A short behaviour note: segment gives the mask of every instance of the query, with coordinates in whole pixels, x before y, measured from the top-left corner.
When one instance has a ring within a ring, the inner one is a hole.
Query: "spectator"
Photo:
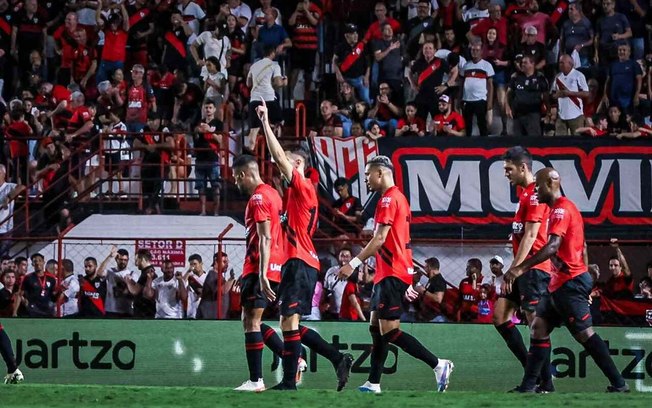
[[[457,39],[454,28],[446,26],[444,29],[443,37],[444,37],[442,41],[441,48],[442,49],[448,50],[453,53],[460,54],[462,50],[462,43]]]
[[[491,297],[502,294],[502,289],[504,278],[504,274],[503,270],[504,266],[504,262],[502,256],[496,255],[491,258],[489,262],[490,270],[492,274],[491,281],[492,290]]]
[[[126,108],[125,123],[129,132],[142,132],[146,124],[149,112],[157,112],[156,101],[153,90],[144,80],[145,68],[141,65],[137,64],[132,67],[131,74],[131,82],[126,89],[126,98],[122,98],[125,102]]]
[[[489,0],[478,0],[472,3],[466,3],[469,4],[473,4],[473,6],[468,6],[466,5],[462,6],[462,20],[469,25],[471,29],[482,19],[489,18]]]
[[[397,119],[402,115],[402,110],[397,98],[393,98],[393,94],[392,89],[387,82],[381,82],[379,88],[379,93],[375,101],[374,107],[370,109],[367,115],[369,118],[364,120],[364,125],[366,129],[371,129],[371,125],[374,121],[390,136],[394,135],[397,124]]]
[[[375,40],[380,40],[384,35],[384,25],[387,24],[392,28],[392,33],[396,32],[397,34],[401,29],[401,24],[389,15],[388,17],[387,8],[384,2],[378,1],[375,5],[374,12],[376,19],[369,27],[364,37],[364,42],[369,43]]]
[[[29,317],[55,317],[55,307],[57,284],[57,278],[47,273],[44,268],[45,262],[43,255],[36,253],[31,256],[33,272],[27,275],[23,280],[19,296],[23,299],[27,309],[27,313]]]
[[[221,259],[218,253],[213,256],[212,268],[207,272],[202,288],[199,305],[198,306],[196,316],[197,319],[211,319],[224,318],[227,311],[229,301],[228,297],[221,294],[218,297],[218,280],[223,280],[222,276],[225,276],[229,264],[228,255],[225,253],[221,253]],[[222,299],[222,316],[218,316],[218,309],[217,305],[218,299]],[[226,290],[226,285],[222,285],[222,291]]]
[[[507,136],[507,120],[505,115],[506,95],[507,69],[510,64],[507,58],[506,47],[497,40],[497,30],[491,27],[487,32],[483,42],[482,58],[490,63],[494,70],[494,75],[492,79],[493,83],[494,92],[502,121],[502,129],[501,136]],[[488,116],[488,125],[491,126],[493,116]]]
[[[570,55],[574,52],[578,53],[581,63],[581,67],[585,68],[591,66],[591,60],[594,54],[591,51],[594,39],[594,30],[590,20],[583,14],[581,4],[577,2],[569,3],[568,10],[568,19],[562,25],[560,40],[560,48],[563,53]]]
[[[594,137],[602,137],[608,135],[608,121],[607,116],[601,114],[596,116],[596,118],[593,122],[597,124],[592,126],[581,127],[576,130],[576,134],[585,136]]]
[[[193,28],[184,20],[180,11],[173,10],[170,18],[171,24],[171,28],[163,35],[164,45],[162,58],[162,64],[172,71],[178,70],[185,75],[188,69],[188,59],[187,46],[192,45],[193,33]]]
[[[622,138],[626,134],[632,132],[632,124],[623,113],[621,109],[618,105],[613,105],[609,107],[607,119],[607,134],[613,137]]]
[[[315,68],[315,59],[317,54],[319,38],[318,37],[318,25],[321,19],[322,12],[319,6],[309,0],[303,0],[298,2],[295,10],[289,18],[288,23],[293,29],[292,41],[293,51],[291,57],[291,62],[292,70],[290,76],[290,93],[293,94],[298,78],[299,72],[303,72],[304,89],[303,91],[304,99],[308,99],[313,72]]]
[[[482,45],[480,41],[476,41],[471,44],[471,61],[467,61],[459,74],[464,78],[463,93],[463,113],[467,136],[472,136],[473,122],[475,116],[480,136],[484,137],[488,136],[487,117],[492,114],[494,91],[491,79],[494,75],[494,70],[490,63],[482,58]]]
[[[61,281],[59,296],[58,301],[60,305],[61,317],[65,317],[69,318],[78,316],[79,312],[79,300],[80,284],[77,276],[74,275],[74,267],[73,262],[69,259],[62,260],[63,277]]]
[[[252,26],[257,26],[259,27],[263,25],[265,20],[265,11],[271,8],[275,9],[278,16],[276,22],[277,24],[282,25],[282,21],[281,14],[280,10],[277,8],[272,6],[272,0],[259,0],[261,7],[255,9],[252,16],[247,25]]]
[[[631,299],[634,294],[634,286],[632,273],[624,256],[618,244],[618,240],[613,237],[610,241],[612,247],[615,248],[616,254],[610,257],[609,262],[609,270],[612,274],[605,284],[602,290],[603,295],[612,299]]]
[[[315,129],[310,132],[311,137],[318,135],[322,136],[337,137],[343,137],[343,125],[342,121],[335,111],[338,108],[329,100],[323,100],[320,105],[320,115]]]
[[[324,282],[325,299],[328,301],[329,307],[322,315],[324,320],[335,320],[339,319],[345,287],[347,286],[347,282],[339,280],[338,275],[340,267],[349,263],[352,258],[352,250],[348,247],[342,247],[338,253],[338,264],[328,269],[325,275]]]
[[[527,13],[518,15],[515,18],[519,25],[520,29],[527,32],[529,27],[532,27],[536,29],[536,41],[546,46],[551,42],[557,38],[557,29],[553,24],[549,15],[539,11],[539,4],[538,0],[530,0],[527,9]]]
[[[229,81],[229,88],[233,90],[237,81],[242,78],[245,65],[245,57],[247,54],[248,48],[244,32],[238,27],[237,18],[231,14],[226,17],[226,35],[229,39],[231,44],[231,51],[230,62],[227,66],[228,77]],[[263,0],[267,2],[271,0]]]
[[[513,119],[513,136],[541,136],[541,109],[542,103],[547,101],[549,85],[545,77],[539,72],[535,70],[534,60],[532,56],[527,55],[523,57],[521,64],[521,71],[514,74],[509,83],[507,90],[507,94],[506,113],[508,118]]]
[[[344,178],[339,178],[334,181],[334,188],[339,197],[332,205],[334,217],[333,219],[334,223],[346,231],[356,233],[359,231],[359,227],[360,217],[362,213],[362,205],[359,198],[351,195],[349,182]]]
[[[381,128],[380,124],[376,121],[372,121],[369,126],[370,126],[368,131],[366,132],[366,136],[370,138],[372,140],[378,140],[378,139],[387,135],[385,131],[381,129]]]
[[[275,88],[279,88],[287,85],[287,77],[282,76],[280,67],[278,63],[274,61],[277,55],[277,48],[272,45],[267,45],[264,49],[264,58],[251,65],[247,79],[247,84],[251,89],[251,95],[249,105],[249,123],[250,127],[249,136],[249,149],[254,152],[261,124],[256,111],[256,107],[261,105],[261,99],[264,100],[268,108],[270,123],[277,125],[283,121],[281,107],[276,97]]]
[[[463,117],[457,112],[452,110],[452,104],[449,95],[442,95],[439,97],[438,104],[439,114],[435,115],[432,121],[431,130],[432,133],[437,136],[452,136],[461,137],[465,136],[465,122]]]
[[[355,88],[358,97],[363,101],[370,105],[369,84],[370,68],[365,53],[366,42],[362,41],[358,41],[358,27],[353,24],[346,24],[344,30],[345,42],[341,42],[336,46],[332,61],[332,64],[338,83],[346,82]]]
[[[74,83],[78,84],[87,96],[95,94],[94,87],[95,83],[94,79],[97,68],[96,52],[95,47],[87,45],[87,35],[84,29],[80,28],[75,31],[74,36],[77,45],[73,51],[72,58],[71,78]]]
[[[409,68],[408,82],[416,95],[414,102],[417,116],[425,122],[430,114],[432,118],[438,113],[436,108],[432,101],[436,99],[441,94],[449,90],[451,81],[454,85],[454,80],[445,81],[444,77],[447,73],[449,69],[448,64],[445,60],[440,59],[435,56],[435,45],[431,42],[425,42],[422,47],[421,56],[414,61]]]
[[[514,52],[515,56],[522,56],[529,55],[534,58],[535,68],[536,70],[540,70],[544,68],[546,63],[546,50],[545,45],[537,40],[538,32],[537,27],[529,26],[524,29],[524,41],[516,46]]]
[[[440,323],[448,321],[442,309],[442,305],[446,290],[446,282],[440,272],[440,263],[438,258],[431,257],[425,260],[425,272],[429,282],[424,286],[419,286],[415,287],[422,297],[421,301],[422,303],[421,311],[427,321]]]
[[[144,296],[144,289],[148,282],[152,282],[157,276],[154,265],[152,265],[152,255],[150,251],[146,249],[141,249],[136,253],[135,260],[135,265],[141,273],[136,282],[131,275],[126,275],[124,279],[130,293],[134,298],[133,305],[134,317],[141,318],[154,318],[156,311],[156,304],[152,297]]]
[[[213,63],[225,79],[228,74],[227,69],[232,51],[232,47],[230,39],[227,35],[227,28],[226,23],[222,24],[218,24],[216,28],[212,31],[203,31],[190,46],[190,52],[197,66],[201,68],[201,77],[208,77],[206,63],[210,57],[216,57],[218,64]],[[203,59],[199,59],[199,54],[197,50],[203,46]]]
[[[133,315],[132,300],[126,282],[127,277],[138,279],[128,267],[129,257],[129,252],[125,249],[118,249],[113,245],[109,254],[103,261],[97,269],[97,277],[105,277],[106,281],[105,314],[106,317],[119,318],[131,317]],[[116,266],[109,269],[106,268],[111,260],[115,260]]]
[[[403,47],[399,38],[395,36],[394,30],[389,23],[382,24],[382,38],[371,41],[371,48],[378,71],[377,83],[385,83],[389,85],[398,103],[402,104],[403,98],[403,77],[404,73],[403,62]]]
[[[575,135],[576,130],[584,125],[583,107],[583,103],[582,99],[588,96],[588,87],[585,76],[579,71],[573,68],[574,64],[572,58],[568,55],[562,55],[559,59],[559,67],[560,71],[556,76],[552,85],[552,97],[557,100],[559,109],[555,132],[557,136]]]
[[[105,23],[102,14],[103,1],[97,1],[96,22],[98,28],[103,29],[104,37],[104,46],[102,49],[101,57],[96,79],[96,84],[106,80],[112,75],[116,69],[124,69],[126,57],[126,48],[128,37],[128,32],[130,27],[129,18],[124,2],[119,4],[115,3],[111,4],[110,8],[120,8],[120,14],[115,13],[110,15]]]
[[[431,4],[429,0],[418,0],[416,6],[416,15],[407,21],[405,30],[406,36],[406,43],[407,53],[410,59],[415,59],[419,50],[424,42],[434,40],[439,29],[439,23],[430,13]],[[438,4],[435,0],[433,4]]]
[[[64,25],[59,26],[54,32],[52,36],[54,41],[54,46],[56,54],[60,56],[60,62],[57,74],[57,81],[59,84],[66,85],[70,82],[72,69],[73,53],[77,45],[75,38],[75,34],[78,28],[78,20],[77,15],[73,12],[69,12],[65,15]]]
[[[416,104],[413,102],[407,102],[405,109],[405,117],[398,120],[396,136],[425,136],[426,124],[424,119],[417,116],[418,113]]]
[[[197,311],[202,294],[203,286],[206,279],[207,275],[203,269],[203,262],[201,256],[198,254],[193,254],[188,258],[189,266],[188,272],[183,277],[188,286],[187,295],[187,300],[186,317],[192,319],[196,318]]]
[[[595,51],[594,60],[604,66],[607,66],[618,58],[618,52],[617,47],[622,44],[626,43],[628,39],[632,37],[632,30],[629,22],[626,16],[615,11],[615,0],[603,0],[602,3],[604,15],[597,23],[595,40]]]
[[[13,270],[3,269],[0,275],[0,282],[2,287],[0,290],[0,317],[10,317],[14,315],[14,310],[16,307],[16,303],[20,303],[20,299],[18,297],[18,286],[16,282],[16,274]]]
[[[625,43],[618,46],[617,49],[618,60],[611,63],[609,66],[607,79],[605,83],[603,102],[608,106],[611,104],[618,105],[624,112],[633,113],[633,109],[639,105],[639,97],[641,90],[643,73],[639,64],[635,61],[630,59],[631,51],[630,45]]]
[[[194,136],[195,160],[195,188],[199,193],[201,208],[200,215],[206,215],[206,195],[209,181],[212,189],[214,207],[213,214],[218,216],[219,210],[219,200],[221,187],[220,180],[220,147],[222,140],[223,123],[216,116],[216,107],[214,102],[207,100],[203,106],[203,117],[200,123],[195,130]]]
[[[483,284],[480,288],[478,296],[478,310],[477,317],[474,322],[477,323],[489,324],[492,323],[494,308],[494,301],[492,298],[494,292],[490,284]]]
[[[181,272],[175,272],[173,263],[169,260],[163,261],[162,276],[156,277],[148,273],[146,283],[143,290],[145,297],[156,301],[156,311],[155,318],[160,319],[179,319],[183,317],[183,305],[187,300],[187,288]]]
[[[590,78],[587,82],[589,90],[589,96],[583,100],[583,112],[585,120],[587,126],[594,126],[593,118],[598,112],[599,108],[601,110],[603,109],[602,98],[598,81],[594,78]]]
[[[643,59],[645,54],[645,37],[647,36],[646,21],[648,11],[650,6],[649,2],[639,0],[631,1],[618,0],[616,3],[616,10],[620,13],[624,14],[628,21],[632,32],[632,37],[630,41],[632,46],[632,53],[635,60]]]
[[[311,300],[311,313],[308,315],[304,315],[300,318],[303,320],[314,321],[318,321],[322,320],[321,315],[321,310],[324,304],[322,302],[324,295],[324,290],[323,286],[324,274],[320,272],[317,281],[316,280],[313,296]]]
[[[292,42],[283,26],[276,23],[277,16],[275,9],[271,8],[265,11],[265,24],[259,28],[252,27],[252,35],[255,42],[252,49],[252,58],[255,63],[261,58],[269,56],[265,50],[269,45],[275,49],[275,56],[281,57],[285,56],[286,49],[293,46]]]
[[[489,5],[489,17],[480,19],[467,34],[469,41],[486,38],[489,29],[496,29],[497,41],[504,46],[508,46],[508,24],[507,20],[502,13],[502,9],[500,4],[495,3]]]
[[[358,276],[362,273],[359,271],[355,271],[349,277],[346,282],[342,296],[340,311],[339,316],[340,320],[351,321],[366,321],[361,305],[361,301],[358,296]]]
[[[204,68],[206,69],[205,75],[201,76],[204,82],[204,101],[210,100],[215,104],[217,118],[224,122],[223,103],[225,99],[225,95],[228,90],[226,83],[227,78],[220,70],[220,64],[216,57],[212,56],[206,60]]]
[[[47,33],[46,23],[47,19],[43,10],[39,9],[37,0],[25,0],[22,9],[17,9],[11,20],[12,24],[11,33],[11,46],[10,50],[11,56],[17,61],[19,73],[28,71],[30,54],[34,51],[40,52],[45,49]]]
[[[341,82],[339,85],[340,91],[338,95],[338,99],[336,105],[336,114],[342,122],[342,137],[351,137],[351,126],[352,124],[351,120],[352,114],[355,110],[355,106],[358,101],[355,96],[353,87],[347,82]]]
[[[149,7],[147,0],[135,0],[133,3],[127,6],[127,10],[130,22],[130,27],[128,32],[127,47],[126,69],[131,69],[136,63],[144,66],[148,64],[148,58],[147,45],[150,39],[151,35],[155,33],[154,19],[155,15],[154,11]]]
[[[636,295],[636,298],[643,299],[652,299],[652,278],[645,276],[639,283],[639,294]]]
[[[0,255],[8,255],[12,245],[12,233],[14,228],[13,217],[15,200],[25,189],[25,185],[8,182],[6,180],[6,167],[0,163],[0,219],[2,222],[0,225]]]
[[[79,316],[86,318],[95,318],[104,317],[106,312],[105,305],[107,286],[106,277],[98,274],[97,271],[98,264],[96,259],[92,257],[87,257],[84,261],[84,267],[85,275],[79,275],[79,284],[80,288],[79,295]]]
[[[481,273],[482,268],[482,264],[480,260],[476,258],[472,258],[467,261],[466,272],[467,277],[462,280],[458,286],[459,294],[457,317],[457,322],[474,322],[478,315],[478,309],[479,291],[483,281],[483,277]]]
[[[241,27],[247,27],[249,23],[252,18],[252,12],[250,7],[246,3],[241,0],[228,0],[226,4],[222,4],[220,7],[220,14],[223,14],[224,11],[228,11],[224,15],[232,14],[238,18],[238,22]]]
[[[177,7],[183,19],[188,25],[196,36],[199,32],[202,22],[205,18],[206,14],[202,7],[192,0],[179,0]]]
[[[11,175],[11,181],[18,184],[29,183],[28,171],[29,145],[30,139],[34,137],[34,132],[25,119],[26,112],[21,107],[10,111],[9,115],[10,123],[6,126],[4,134],[9,148],[9,152]]]

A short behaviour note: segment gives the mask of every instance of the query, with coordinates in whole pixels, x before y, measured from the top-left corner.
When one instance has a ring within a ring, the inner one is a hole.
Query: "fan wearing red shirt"
[[[446,390],[450,376],[454,366],[450,360],[439,359],[411,335],[400,330],[400,317],[403,312],[404,297],[411,301],[415,300],[419,297],[412,284],[414,274],[410,234],[411,213],[409,203],[394,181],[394,168],[390,159],[386,156],[376,156],[367,162],[365,169],[365,179],[368,189],[381,194],[375,212],[375,235],[356,257],[339,269],[339,276],[341,280],[347,279],[368,258],[375,256],[376,270],[371,301],[370,331],[373,343],[371,354],[371,367],[368,379],[359,389],[366,392],[381,393],[380,380],[388,351],[389,343],[393,343],[407,353],[429,365],[434,372],[437,385],[437,391],[442,392]]]
[[[452,110],[452,104],[449,95],[440,95],[438,102],[439,114],[434,116],[432,123],[432,134],[439,136],[453,136],[462,137],[466,135],[465,128],[465,123],[463,117],[457,112]]]
[[[261,99],[262,104],[255,109],[262,124],[269,151],[281,174],[288,182],[285,227],[285,247],[286,261],[282,268],[278,295],[272,290],[269,280],[263,273],[260,277],[260,285],[268,300],[274,301],[278,296],[284,341],[283,356],[283,381],[272,389],[281,390],[296,390],[297,361],[301,355],[301,343],[328,359],[336,370],[339,392],[347,383],[353,361],[352,355],[342,353],[324,340],[317,332],[299,324],[300,316],[311,313],[313,295],[318,276],[320,264],[312,239],[317,226],[318,216],[318,202],[316,189],[312,182],[304,176],[307,159],[305,152],[301,151],[286,154],[270,127],[267,104]]]
[[[11,162],[12,166],[11,180],[19,184],[28,184],[28,165],[27,165],[29,153],[28,146],[28,140],[33,134],[33,130],[25,120],[25,112],[21,109],[15,109],[10,114],[11,123],[5,128],[5,137],[8,142]]]
[[[612,238],[610,241],[611,246],[615,248],[616,253],[609,258],[609,271],[611,272],[611,276],[602,288],[602,295],[612,299],[632,299],[634,295],[634,285],[632,273],[627,261],[622,251],[619,247],[617,238]]]
[[[472,258],[467,261],[466,268],[466,278],[463,279],[458,286],[459,294],[457,317],[457,321],[464,322],[472,322],[477,318],[478,310],[479,292],[484,278],[481,273],[482,267],[482,262],[477,258]]]
[[[535,189],[535,180],[532,171],[532,156],[528,150],[520,146],[516,146],[507,150],[503,156],[505,176],[512,186],[516,187],[519,197],[517,208],[512,224],[511,239],[514,257],[512,266],[519,264],[543,247],[548,240],[548,221],[551,209],[545,204],[539,202]],[[516,279],[510,293],[501,295],[497,300],[494,306],[493,322],[498,332],[505,341],[508,347],[525,368],[527,359],[527,350],[520,333],[513,323],[512,318],[519,308],[523,310],[529,325],[534,321],[537,306],[543,297],[547,296],[551,270],[551,261],[547,260],[534,266]],[[539,387],[540,391],[550,392],[555,391],[548,364],[544,364]]]
[[[96,11],[96,22],[98,27],[105,27],[104,30],[105,41],[95,82],[99,83],[110,78],[113,73],[116,69],[124,69],[126,57],[126,49],[130,24],[129,16],[125,6],[126,1],[119,4],[120,14],[115,13],[110,15],[106,24],[101,16],[102,6],[102,2],[98,2],[98,7]]]
[[[269,303],[267,296],[261,291],[260,280],[261,276],[269,280],[271,291],[277,291],[281,278],[281,268],[284,261],[283,239],[281,222],[282,202],[280,195],[275,189],[262,181],[256,158],[247,154],[237,158],[233,164],[233,175],[235,183],[240,192],[250,196],[245,210],[246,246],[246,254],[241,281],[241,302],[245,339],[245,347],[250,379],[235,389],[245,391],[261,391],[265,389],[262,373],[262,352],[265,343],[280,358],[283,351],[283,343],[273,329],[261,322],[263,312]]]
[[[585,349],[609,381],[608,392],[628,392],[629,388],[620,372],[616,367],[610,355],[608,346],[593,329],[588,300],[592,289],[592,280],[586,264],[586,246],[584,238],[584,221],[575,204],[561,194],[561,177],[554,168],[544,168],[536,173],[536,191],[540,202],[548,205],[551,209],[548,224],[548,241],[541,249],[519,264],[510,268],[505,275],[504,282],[507,293],[511,292],[512,285],[518,276],[549,259],[552,261],[552,275],[549,288],[550,294],[542,298],[537,307],[537,314],[531,326],[531,339],[524,376],[520,385],[513,390],[517,392],[534,392],[542,367],[550,358],[550,334],[555,327],[565,324],[573,336]]]
[[[96,71],[97,67],[96,52],[95,47],[88,46],[87,41],[87,34],[85,30],[80,28],[75,31],[75,39],[77,44],[73,52],[72,73],[72,80],[79,85],[86,92],[91,84],[91,87],[95,82],[91,81]]]
[[[401,30],[401,23],[391,17],[387,16],[387,8],[384,2],[376,2],[374,12],[377,20],[372,23],[365,34],[363,41],[368,44],[373,40],[378,40],[382,39],[382,28],[386,22],[388,24],[392,27],[394,33],[399,33]]]
[[[75,12],[70,12],[66,14],[64,25],[58,27],[53,36],[55,43],[55,49],[61,58],[57,77],[57,81],[59,84],[66,85],[70,82],[72,65],[74,57],[73,53],[77,45],[75,38],[75,31],[79,28],[77,16]]]
[[[356,320],[366,321],[365,317],[361,308],[361,301],[358,295],[358,272],[354,272],[348,279],[343,291],[339,316],[340,320],[351,321],[358,321]]]

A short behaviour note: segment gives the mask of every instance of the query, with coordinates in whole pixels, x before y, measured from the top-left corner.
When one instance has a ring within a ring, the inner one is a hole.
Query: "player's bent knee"
[[[573,335],[576,340],[581,343],[584,343],[588,341],[595,333],[592,327],[583,330]]]

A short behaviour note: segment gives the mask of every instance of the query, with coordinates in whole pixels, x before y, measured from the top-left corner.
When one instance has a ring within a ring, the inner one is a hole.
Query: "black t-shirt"
[[[200,149],[195,151],[196,163],[217,163],[219,159],[218,151],[219,153],[220,145],[213,138],[211,133],[194,133],[194,149]],[[217,119],[213,119],[208,124],[209,126],[214,128],[214,133],[220,133],[223,129],[223,123]]]
[[[201,302],[213,302],[217,300],[217,272],[212,269],[207,273],[202,289]]]
[[[443,83],[444,76],[448,71],[448,63],[444,60],[435,57],[432,61],[428,62],[423,58],[419,58],[415,62],[411,69],[411,70],[416,76],[416,82],[419,86],[419,91],[415,99],[419,103],[432,103],[438,98],[435,92],[435,88]]]
[[[333,204],[333,208],[340,210],[344,214],[348,216],[354,216],[357,211],[362,211],[362,205],[358,197],[350,196],[345,200],[341,198],[337,199]]]
[[[446,292],[446,282],[442,275],[438,274],[429,279],[426,289],[428,293]]]
[[[13,293],[6,288],[3,288],[0,292],[0,316],[8,317],[13,314],[13,306],[12,301]]]
[[[549,89],[548,80],[541,74],[536,72],[529,77],[524,74],[520,73],[512,77],[510,80],[508,88],[512,90],[513,99],[511,103],[512,110],[518,115],[540,112],[541,106],[541,95]]]
[[[28,312],[30,316],[38,316],[47,317],[54,316],[54,311],[55,291],[57,282],[56,277],[48,273],[44,273],[40,278],[36,273],[31,273],[26,276],[22,284],[23,293],[28,302]]]
[[[79,296],[80,301],[79,308],[79,316],[88,317],[100,317],[105,315],[105,303],[107,288],[106,278],[97,276],[91,280],[85,276],[79,276],[80,291]]]
[[[141,271],[141,274],[137,282],[143,289],[139,295],[134,298],[133,309],[134,307],[134,317],[139,317],[152,318],[155,316],[156,308],[156,304],[155,300],[144,297],[144,289],[147,284],[147,274],[152,270],[157,277],[154,266],[151,265]]]
[[[335,54],[338,59],[338,65],[340,69],[350,55],[351,61],[354,61],[346,71],[341,74],[346,78],[356,78],[364,75],[367,68],[367,54],[365,50],[364,43],[360,42],[352,46],[348,44],[348,42],[344,41],[336,46]]]
[[[161,143],[160,137],[164,137],[159,134],[151,132],[151,129],[146,125],[142,133],[138,133],[135,138],[145,145],[150,145],[154,144]],[[142,160],[144,163],[155,164],[159,164],[161,161],[161,157],[159,149],[155,149],[154,151],[142,150]]]

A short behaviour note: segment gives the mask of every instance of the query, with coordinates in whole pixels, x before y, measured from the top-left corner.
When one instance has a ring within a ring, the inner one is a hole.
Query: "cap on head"
[[[449,103],[450,101],[450,97],[447,95],[444,94],[439,97],[439,101],[442,102]]]
[[[489,262],[492,263],[499,263],[502,265],[504,265],[504,262],[502,257],[498,255],[494,255],[490,260]]]
[[[358,33],[358,26],[354,24],[350,23],[348,24],[346,24],[344,28],[344,32],[345,34]]]

